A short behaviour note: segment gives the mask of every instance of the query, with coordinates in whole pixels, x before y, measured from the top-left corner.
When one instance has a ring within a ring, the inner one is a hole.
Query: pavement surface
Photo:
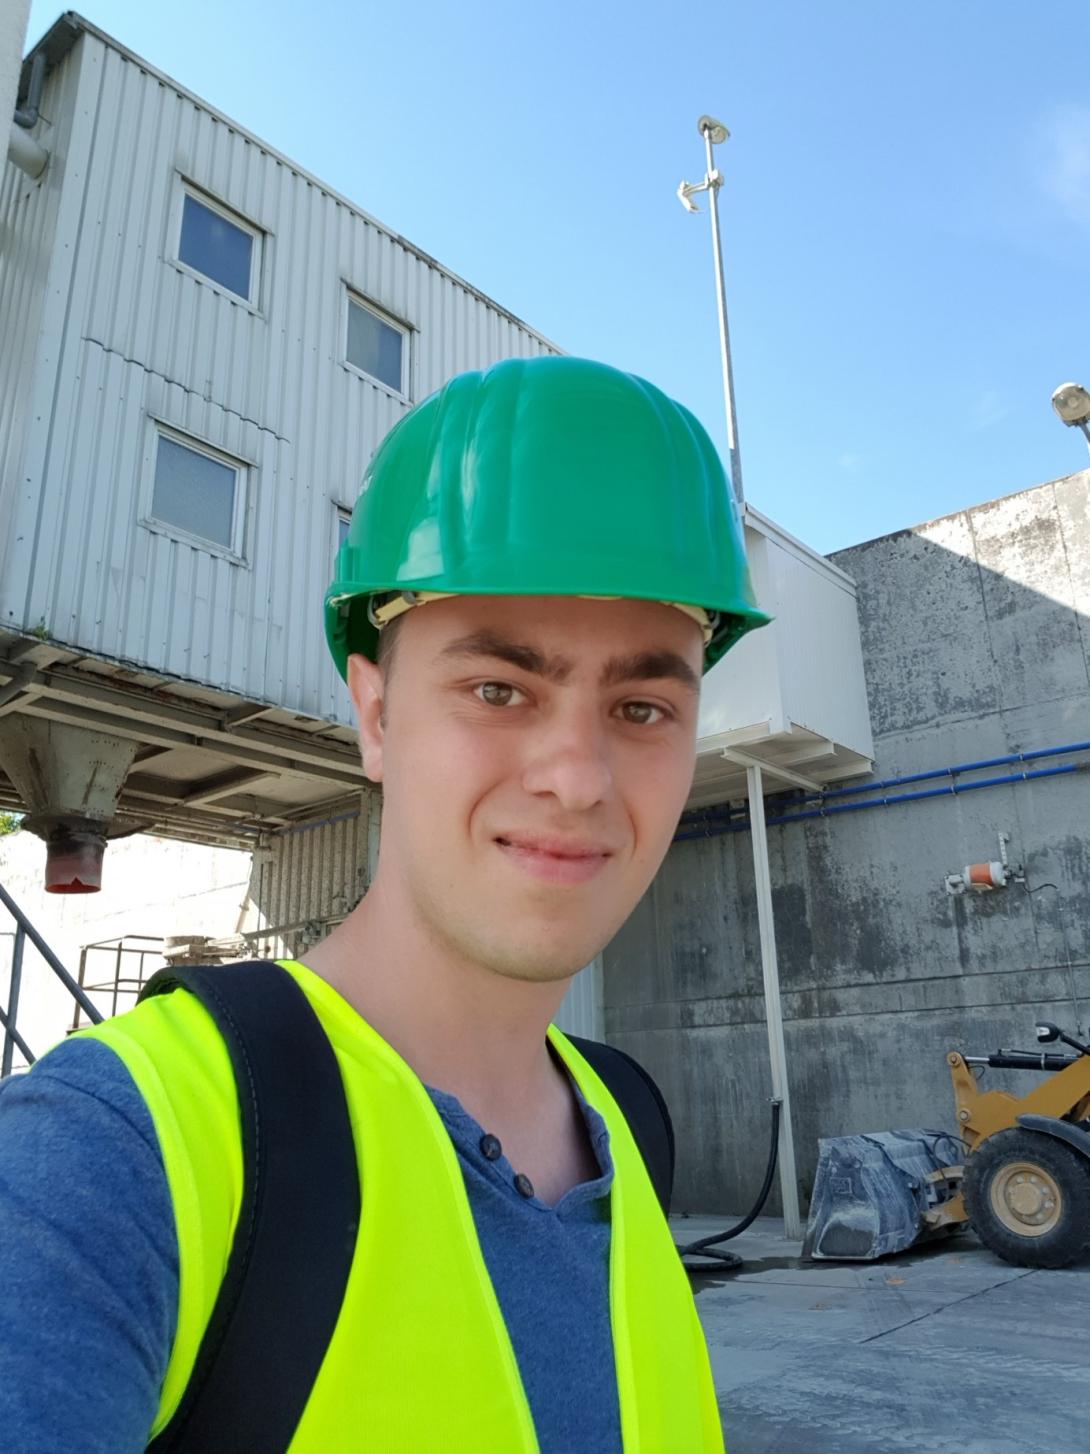
[[[938,1450],[977,1454],[1090,1454],[1090,1263],[1059,1271],[1035,1271],[1009,1266],[987,1251],[968,1230],[937,1244],[873,1263],[803,1263],[800,1243],[786,1241],[778,1220],[761,1218],[744,1234],[722,1246],[744,1258],[741,1270],[690,1274],[707,1342],[729,1454],[889,1454]],[[731,1219],[671,1217],[675,1242],[680,1246],[730,1225]]]

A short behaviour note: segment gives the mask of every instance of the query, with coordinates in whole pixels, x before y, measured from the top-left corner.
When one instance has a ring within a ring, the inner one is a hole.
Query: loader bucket
[[[927,1183],[926,1176],[937,1169],[958,1164],[965,1158],[960,1144],[946,1132],[924,1130],[905,1130],[820,1139],[818,1163],[802,1257],[814,1259],[870,1260],[902,1250],[938,1234],[923,1221],[923,1214],[949,1194],[943,1183]]]

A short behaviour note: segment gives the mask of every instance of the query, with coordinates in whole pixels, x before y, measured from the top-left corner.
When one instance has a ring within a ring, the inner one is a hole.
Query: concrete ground
[[[745,1259],[740,1271],[694,1274],[691,1279],[710,1355],[729,1454],[900,1454],[904,1451],[948,1450],[966,1454],[1086,1454],[1090,1443],[1090,1263],[1061,1271],[1032,1271],[1006,1265],[965,1232],[937,1245],[873,1263],[802,1263],[801,1244],[784,1240],[780,1221],[762,1217],[743,1235],[722,1246]],[[730,1219],[672,1217],[671,1226],[679,1246],[730,1225]]]

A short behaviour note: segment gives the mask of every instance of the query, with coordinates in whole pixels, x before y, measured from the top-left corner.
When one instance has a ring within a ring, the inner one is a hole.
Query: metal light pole
[[[803,1236],[799,1204],[791,1106],[781,1000],[764,807],[763,776],[760,764],[753,761],[747,768],[747,792],[750,808],[751,834],[773,1097],[781,1102],[778,1159],[785,1237],[796,1241]],[[735,497],[740,507],[744,499],[732,375],[717,194],[723,179],[714,162],[713,147],[729,139],[727,126],[706,114],[697,123],[705,142],[707,169],[703,182],[692,184],[682,181],[676,195],[689,212],[699,211],[691,197],[700,192],[709,192],[730,475]]]
[[[744,498],[736,418],[718,207],[718,192],[723,180],[722,175],[715,166],[713,147],[730,139],[726,125],[705,114],[698,122],[698,130],[705,140],[707,170],[703,182],[692,184],[682,181],[676,194],[688,211],[695,212],[699,210],[691,198],[699,192],[708,191],[709,195],[718,314],[730,477],[736,499],[740,506]]]

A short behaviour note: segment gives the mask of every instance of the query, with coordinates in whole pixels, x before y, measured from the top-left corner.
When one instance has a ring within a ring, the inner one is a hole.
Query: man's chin
[[[523,938],[517,944],[501,945],[494,942],[479,948],[479,961],[483,967],[505,978],[529,983],[553,984],[568,980],[593,961],[608,940],[589,939],[575,944],[560,946],[554,940],[536,945],[530,944]]]

